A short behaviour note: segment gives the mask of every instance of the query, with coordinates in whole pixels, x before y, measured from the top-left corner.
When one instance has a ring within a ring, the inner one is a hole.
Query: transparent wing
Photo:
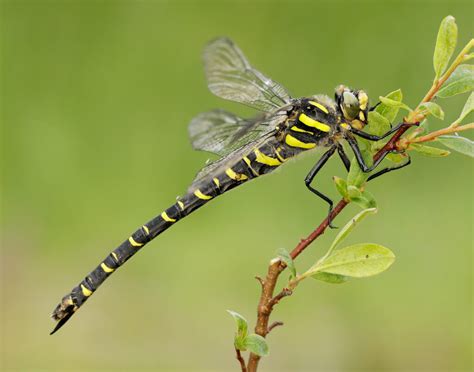
[[[242,103],[248,105],[261,111],[270,112],[289,103],[291,98],[286,90],[279,84],[273,81],[251,66],[242,52],[229,38],[220,38],[211,42],[205,47],[203,55],[204,65],[209,89],[216,95],[222,98]]]
[[[236,149],[226,156],[208,164],[198,172],[195,178],[192,183],[188,188],[188,192],[200,187],[202,183],[210,181],[214,176],[219,174],[232,165],[236,162],[236,160],[241,158],[255,148],[260,146],[275,134],[275,131],[273,131],[268,133],[256,140],[246,144]]]
[[[244,119],[226,111],[220,109],[200,114],[191,121],[188,129],[191,142],[194,149],[206,151],[214,153],[223,157],[250,142],[254,141],[260,137],[273,130],[278,124],[286,119],[286,113],[284,112],[271,115],[263,115],[250,119]]]

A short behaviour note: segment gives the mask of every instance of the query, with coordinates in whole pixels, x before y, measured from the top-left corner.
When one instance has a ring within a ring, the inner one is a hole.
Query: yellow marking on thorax
[[[345,123],[341,123],[341,125],[340,123],[341,127],[347,130],[349,130],[351,128],[349,124]]]
[[[219,178],[213,178],[213,181],[215,185],[219,188],[220,187],[220,183],[218,179]]]
[[[359,117],[361,121],[365,121],[365,115],[363,111],[360,111],[359,113]]]
[[[91,296],[93,292],[87,288],[82,284],[80,285],[83,295],[87,297]]]
[[[282,164],[279,160],[268,156],[261,152],[260,150],[256,149],[255,148],[254,152],[256,156],[256,161],[259,163],[264,164],[270,166],[278,166]]]
[[[168,222],[176,222],[176,219],[174,219],[168,216],[168,215],[165,210],[161,213],[161,217],[164,218],[162,219]]]
[[[129,237],[129,241],[132,246],[139,247],[143,246],[143,244],[141,243],[136,242],[133,238],[134,237]]]
[[[314,101],[309,101],[309,105],[310,104],[316,107],[322,111],[327,114],[329,113],[326,107],[319,103]]]
[[[358,95],[359,104],[359,108],[362,110],[365,110],[367,107],[368,101],[368,97],[366,93],[362,91],[360,91]]]
[[[177,203],[181,209],[182,210],[184,210],[184,203],[181,201],[177,201]]]
[[[113,257],[114,257],[117,262],[118,262],[118,257],[116,253],[114,252],[111,253]]]
[[[321,131],[325,132],[329,132],[330,130],[330,126],[326,124],[320,122],[309,117],[305,114],[301,113],[299,117],[299,120],[304,124],[310,127],[313,127]]]
[[[251,165],[251,162],[249,158],[245,156],[243,158],[244,161],[255,176],[259,176],[259,173],[255,171]]]
[[[108,267],[105,263],[101,263],[101,265],[100,265],[104,272],[109,273],[113,272],[115,270],[112,268]]]
[[[205,200],[213,199],[212,198],[212,196],[206,195],[202,193],[199,189],[198,189],[194,191],[194,195],[200,199]]]
[[[281,148],[280,147],[276,149],[275,152],[275,153],[280,161],[284,162],[287,160],[281,156],[280,152]]]
[[[305,130],[300,128],[295,125],[294,125],[289,129],[296,132],[305,133],[307,133],[313,135],[314,135],[314,133],[310,131]]]
[[[244,174],[240,174],[235,172],[230,168],[229,168],[224,172],[228,175],[227,176],[234,180],[239,181],[243,181],[248,179],[248,177]]]
[[[289,134],[287,134],[285,138],[285,143],[292,147],[296,147],[306,149],[310,149],[316,147],[316,144],[312,143],[305,143],[297,139]]]
[[[145,225],[142,226],[142,227],[144,230],[147,236],[148,234],[149,236],[149,230],[147,226]]]

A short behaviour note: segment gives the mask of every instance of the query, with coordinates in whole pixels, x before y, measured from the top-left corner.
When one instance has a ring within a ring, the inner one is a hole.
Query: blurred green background
[[[431,85],[433,49],[440,20],[450,13],[457,18],[462,46],[472,37],[472,2],[446,1],[363,2],[319,1],[228,2],[224,1],[2,1],[2,237],[1,360],[3,370],[86,371],[132,370],[177,371],[238,371],[233,349],[234,322],[225,309],[237,310],[254,325],[259,289],[253,275],[262,275],[278,247],[290,249],[326,215],[326,206],[305,189],[303,179],[317,157],[308,155],[273,174],[239,188],[199,210],[156,239],[105,284],[56,336],[47,335],[54,325],[48,316],[60,299],[133,230],[170,205],[182,193],[209,155],[192,151],[187,138],[187,123],[198,113],[220,106],[246,116],[253,111],[216,98],[206,89],[200,56],[204,43],[223,34],[234,39],[257,68],[287,87],[295,97],[320,93],[332,94],[338,83],[366,89],[373,99],[401,87],[409,104],[414,107]],[[346,243],[375,242],[389,247],[398,255],[395,265],[383,275],[338,286],[309,281],[279,305],[272,319],[286,322],[269,336],[270,356],[261,363],[261,371],[466,371],[472,368],[472,321],[473,161],[458,154],[440,160],[413,155],[413,165],[376,181],[369,188],[379,202],[380,212],[357,228]],[[320,256],[337,232],[329,231],[296,264],[302,270]],[[330,176],[345,174],[339,161],[334,158],[318,179],[321,188],[337,197]],[[456,118],[465,100],[465,96],[442,102],[448,122]],[[358,210],[353,205],[335,223],[341,227]],[[432,129],[443,124],[433,121]]]

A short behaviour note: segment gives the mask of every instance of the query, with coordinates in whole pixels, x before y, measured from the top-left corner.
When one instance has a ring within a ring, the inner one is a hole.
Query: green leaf
[[[379,113],[381,115],[388,120],[389,123],[392,123],[395,119],[398,113],[399,109],[398,107],[394,107],[386,105],[382,103],[376,107],[375,112]],[[394,101],[402,102],[403,96],[401,89],[398,89],[386,95],[385,97]]]
[[[362,193],[360,189],[358,187],[351,185],[349,185],[347,189],[348,191],[348,195],[350,199],[351,200],[355,198],[356,198],[360,197]]]
[[[459,117],[459,118],[455,121],[459,123],[460,122],[471,113],[474,109],[474,92],[472,93],[471,93],[467,100]]]
[[[395,255],[387,248],[377,244],[369,243],[363,243],[346,247],[338,250],[318,265],[317,272],[323,272],[359,278],[372,276],[382,272],[389,268],[395,260]]]
[[[368,215],[377,213],[377,208],[370,208],[361,211],[356,215],[348,222],[346,224],[340,231],[332,243],[328,251],[329,254],[343,241],[356,226],[358,224]]]
[[[357,197],[351,198],[351,201],[355,203],[362,208],[366,209],[367,208],[376,208],[377,204],[375,199],[373,195],[367,191],[363,190],[365,191],[362,191],[361,195]]]
[[[344,283],[348,281],[349,277],[342,275],[334,274],[323,272],[318,272],[313,275],[312,274],[312,278],[329,283],[334,284],[340,284]]]
[[[364,184],[368,178],[369,174],[362,171],[356,159],[354,157],[351,161],[351,164],[347,180],[348,189],[350,185],[358,188]],[[372,156],[369,151],[365,150],[361,150],[362,155],[367,165],[371,165],[373,161]]]
[[[447,98],[459,94],[472,91],[474,88],[474,65],[459,65],[450,77],[446,81],[436,95],[441,98]]]
[[[334,182],[337,190],[343,198],[347,199],[348,197],[348,189],[346,180],[343,179],[335,176],[334,175],[333,180]]]
[[[395,163],[401,163],[406,157],[399,153],[391,153],[387,155],[386,158],[387,159],[392,162]]]
[[[239,350],[244,350],[245,352],[244,341],[247,336],[248,332],[248,324],[246,319],[238,313],[231,310],[227,310],[227,311],[234,319],[236,323],[237,327],[237,331],[234,338],[234,343],[235,347]]]
[[[441,107],[437,104],[432,102],[427,102],[420,105],[422,112],[425,116],[429,114],[442,120],[444,119],[444,112]]]
[[[413,143],[409,145],[409,149],[411,149],[418,152],[423,155],[430,157],[444,157],[449,156],[450,152],[446,150],[434,147]]]
[[[293,259],[291,257],[287,250],[283,248],[280,248],[278,251],[278,256],[282,262],[284,262],[290,271],[293,278],[296,277],[296,270]]]
[[[368,115],[368,125],[364,129],[365,132],[375,135],[380,136],[384,134],[390,130],[390,124],[389,120],[377,112],[372,110]]]
[[[269,350],[268,345],[266,341],[262,336],[255,334],[250,334],[245,338],[244,343],[245,348],[251,352],[259,356],[264,356],[268,355]]]
[[[386,97],[380,96],[379,99],[381,102],[387,106],[389,106],[395,108],[399,108],[405,109],[408,111],[413,111],[411,110],[412,109],[402,102],[391,99]]]
[[[436,77],[435,78],[436,81],[446,69],[448,65],[450,59],[454,51],[457,41],[457,26],[454,17],[450,16],[446,16],[441,23],[439,29],[434,53],[433,62]]]
[[[471,157],[474,157],[474,141],[464,137],[458,136],[451,136],[445,135],[447,136],[442,136],[438,137],[438,141],[447,147],[458,152]]]

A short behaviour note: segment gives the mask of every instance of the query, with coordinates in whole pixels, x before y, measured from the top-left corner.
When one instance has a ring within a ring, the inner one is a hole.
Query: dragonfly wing
[[[204,65],[209,89],[216,95],[222,98],[242,103],[265,112],[270,112],[283,106],[290,103],[291,99],[286,89],[251,66],[242,52],[229,38],[220,38],[211,42],[205,47],[203,55]]]
[[[188,129],[191,142],[194,149],[211,152],[224,157],[233,151],[275,129],[278,124],[286,119],[286,112],[279,113],[272,115],[262,115],[249,119],[244,119],[226,111],[218,109],[200,114],[193,119],[190,124]]]

